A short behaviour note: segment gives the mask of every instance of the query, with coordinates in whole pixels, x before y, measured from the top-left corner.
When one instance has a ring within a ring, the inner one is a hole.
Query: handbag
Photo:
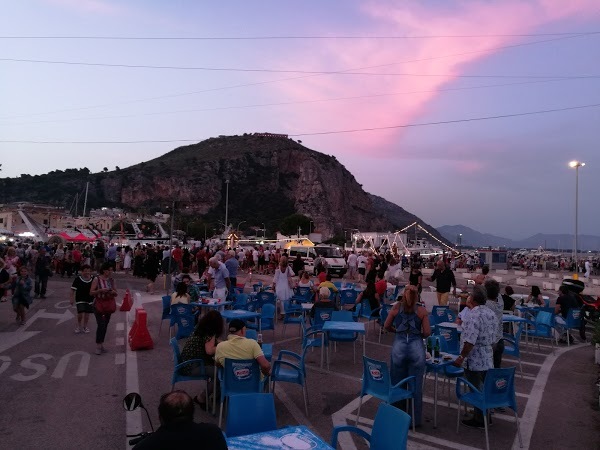
[[[95,296],[95,300],[94,305],[95,311],[100,314],[111,314],[116,312],[116,296],[111,293],[100,293]],[[98,282],[101,289],[108,289],[112,288],[111,279],[107,280],[103,280],[102,278],[98,278]]]

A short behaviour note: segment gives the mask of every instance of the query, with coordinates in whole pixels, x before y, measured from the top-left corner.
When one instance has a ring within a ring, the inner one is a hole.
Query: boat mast
[[[83,215],[81,216],[85,217],[86,212],[87,200],[88,194],[89,182],[87,182],[86,185],[85,197],[83,211]]]

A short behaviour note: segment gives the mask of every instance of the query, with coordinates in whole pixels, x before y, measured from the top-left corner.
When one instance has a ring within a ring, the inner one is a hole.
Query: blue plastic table
[[[332,320],[324,322],[322,330],[328,334],[332,331],[339,332],[346,332],[349,334],[354,333],[363,334],[363,357],[366,353],[366,335],[365,324],[361,322],[347,321],[330,321]],[[329,371],[329,356],[327,356],[327,361],[328,369]],[[327,343],[329,346],[329,339]],[[329,354],[329,349],[327,349],[327,350]]]
[[[238,319],[245,320],[257,318],[258,320],[258,332],[261,333],[261,326],[260,313],[250,311],[242,310],[225,310],[221,311],[221,315],[226,321],[230,321],[237,318]]]
[[[435,380],[434,389],[434,428],[437,428],[437,409],[438,387],[438,373],[445,371],[446,366],[451,365],[458,356],[459,355],[444,354],[438,358],[432,358],[426,359],[426,364],[427,370],[434,373]],[[445,359],[443,356],[450,357],[450,359]]]
[[[227,439],[227,443],[229,450],[276,450],[286,449],[323,450],[329,450],[333,448],[305,426],[296,426],[283,428],[271,431],[242,436],[239,436]]]

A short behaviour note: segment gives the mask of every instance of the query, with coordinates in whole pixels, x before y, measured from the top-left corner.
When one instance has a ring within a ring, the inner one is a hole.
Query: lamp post
[[[226,196],[225,215],[225,232],[227,231],[228,221],[228,207],[229,187],[229,182],[230,182],[229,178],[227,178],[225,179],[226,187]]]
[[[240,226],[241,224],[246,222],[245,220],[240,222],[239,222],[236,229],[238,235],[239,237],[239,232]]]
[[[576,172],[575,207],[575,232],[574,236],[575,264],[575,270],[574,279],[578,279],[579,268],[578,265],[578,175],[579,167],[585,166],[585,163],[575,160],[568,163],[571,168],[575,168]]]
[[[311,221],[309,223],[309,235],[312,234],[312,225],[314,225],[314,223],[315,222]]]
[[[266,228],[264,223],[262,223],[263,239],[266,238]]]
[[[458,238],[458,243],[457,241],[458,247],[458,249],[460,253],[460,248],[462,244],[462,233],[459,233]]]

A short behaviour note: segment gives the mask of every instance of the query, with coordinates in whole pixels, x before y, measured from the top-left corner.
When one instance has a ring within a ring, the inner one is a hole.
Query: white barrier
[[[424,277],[425,276],[431,276],[433,274],[434,270],[435,269],[426,268],[422,268],[421,271]]]
[[[561,285],[561,283],[555,283],[554,287],[555,291],[558,291]]]
[[[540,278],[544,278],[545,276],[544,272],[533,272],[532,275],[534,277]]]
[[[526,278],[517,278],[516,280],[516,284],[520,286],[528,286]]]
[[[598,279],[593,279],[592,281],[593,285],[600,285],[600,283]]]
[[[506,269],[497,269],[494,271],[498,274],[502,274],[506,275],[508,274],[508,270]]]
[[[527,272],[525,271],[515,271],[515,276],[519,277],[523,277],[527,276]]]
[[[467,272],[467,268],[458,268],[454,270],[456,271],[454,272],[459,273],[463,273]]]
[[[491,277],[499,283],[502,283],[503,281],[503,277],[497,276],[493,276]]]
[[[558,275],[554,273],[549,273],[549,278],[552,279],[557,279],[558,277]]]
[[[554,288],[554,283],[550,282],[543,282],[543,289],[546,290],[553,290]]]

